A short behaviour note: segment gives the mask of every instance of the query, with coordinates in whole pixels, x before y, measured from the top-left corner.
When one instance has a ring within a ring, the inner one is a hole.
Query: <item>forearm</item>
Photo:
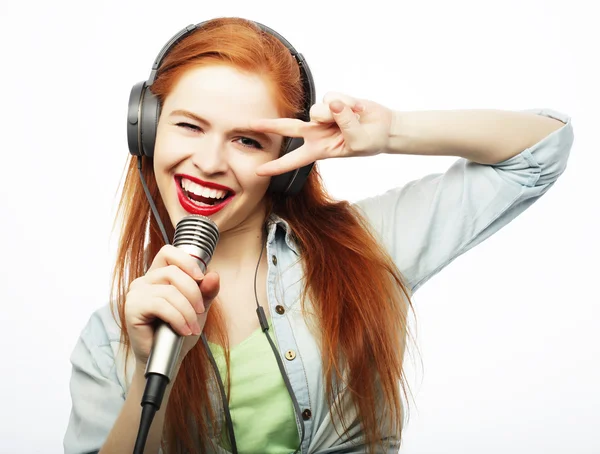
[[[393,154],[457,156],[483,164],[494,164],[505,160],[532,146],[554,131],[563,126],[562,122],[551,118],[530,113],[495,110],[451,110],[447,111],[434,111],[394,112],[390,130],[388,148],[383,152]]]
[[[141,404],[142,397],[146,383],[143,370],[136,370],[133,376],[130,389],[122,409],[105,443],[100,451],[100,454],[108,453],[115,454],[130,454],[133,452],[139,428],[142,407]],[[155,415],[146,441],[144,454],[154,454],[158,452],[161,442],[166,409],[170,393],[171,386],[167,386],[160,409]]]

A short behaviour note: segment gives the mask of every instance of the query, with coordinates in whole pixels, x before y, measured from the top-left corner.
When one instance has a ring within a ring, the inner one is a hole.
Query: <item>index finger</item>
[[[200,283],[199,287],[202,294],[203,299],[203,303],[205,310],[208,310],[214,299],[217,297],[220,290],[220,276],[215,272],[209,272],[204,280]]]
[[[197,263],[195,258],[183,250],[172,245],[164,245],[159,251],[153,260],[151,265],[148,271],[172,265],[174,265],[181,269],[196,280],[201,280],[204,276],[204,274]]]
[[[255,120],[250,122],[250,128],[258,132],[271,133],[278,134],[287,137],[302,137],[307,123],[299,119],[287,118],[277,118],[275,119],[265,119]]]

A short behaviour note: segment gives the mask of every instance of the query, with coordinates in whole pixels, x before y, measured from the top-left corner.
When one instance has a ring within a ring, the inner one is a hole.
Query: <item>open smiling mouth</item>
[[[234,192],[230,190],[218,188],[213,188],[201,185],[179,175],[176,179],[178,187],[179,199],[184,209],[191,212],[195,212],[199,214],[211,214],[223,208],[232,198]]]

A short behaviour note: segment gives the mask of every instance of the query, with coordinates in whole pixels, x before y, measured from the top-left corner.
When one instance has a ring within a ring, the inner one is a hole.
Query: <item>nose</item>
[[[215,135],[211,137],[209,135],[199,144],[192,156],[192,162],[203,174],[210,175],[225,173],[228,169],[228,163],[226,154],[227,150],[226,144],[218,137]]]

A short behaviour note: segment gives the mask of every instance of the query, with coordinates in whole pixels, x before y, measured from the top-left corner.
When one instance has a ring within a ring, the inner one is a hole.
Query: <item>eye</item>
[[[253,139],[246,137],[241,137],[237,140],[239,140],[242,145],[242,146],[250,148],[263,149],[263,146],[257,141]]]
[[[177,124],[175,125],[184,129],[187,129],[191,131],[201,131],[201,128],[195,125],[188,123],[184,122],[175,123]]]

